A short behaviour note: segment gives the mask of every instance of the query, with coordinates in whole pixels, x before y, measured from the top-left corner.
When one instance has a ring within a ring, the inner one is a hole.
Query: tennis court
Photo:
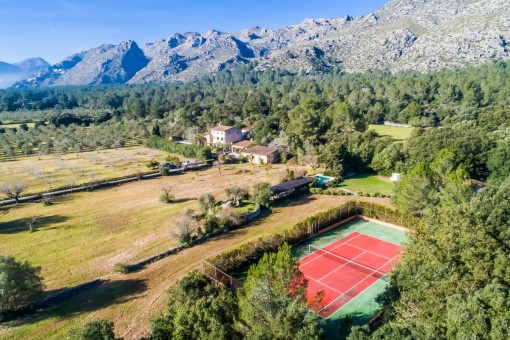
[[[308,300],[312,302],[318,292],[323,291],[324,293],[318,313],[327,319],[341,309],[352,300],[382,280],[398,259],[401,249],[401,245],[356,231],[351,232],[325,246],[319,247],[312,245],[308,245],[308,254],[299,261],[300,269],[308,279]],[[370,223],[373,229],[374,224]]]

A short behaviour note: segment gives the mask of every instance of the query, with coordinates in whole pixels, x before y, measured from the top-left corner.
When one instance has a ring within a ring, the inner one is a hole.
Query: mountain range
[[[24,79],[46,70],[50,67],[50,64],[44,60],[40,58],[32,58],[19,62],[13,64],[0,61],[0,88],[4,88]]]
[[[425,72],[438,69],[480,65],[491,60],[510,58],[510,0],[392,0],[377,11],[365,16],[324,19],[305,19],[302,23],[277,29],[254,27],[234,33],[228,33],[211,30],[203,34],[193,32],[173,34],[167,38],[140,46],[133,41],[104,45],[73,55],[61,62],[43,69],[36,75],[16,83],[15,87],[38,87],[68,85],[127,83],[133,84],[179,80],[185,81],[226,68],[256,61],[259,68],[279,68],[297,72],[324,71],[338,69],[348,72],[361,72],[373,69],[386,69],[391,71],[412,70]]]

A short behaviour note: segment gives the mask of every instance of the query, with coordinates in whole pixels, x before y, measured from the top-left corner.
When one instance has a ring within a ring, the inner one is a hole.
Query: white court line
[[[340,296],[322,308],[318,313],[325,309],[333,303],[344,296],[349,292],[355,288],[357,286],[366,280],[376,272],[375,270],[374,272],[370,274],[356,284]],[[388,261],[377,269],[378,270],[390,263],[395,259],[398,257],[396,255],[395,257]],[[351,298],[351,300],[355,298],[355,297],[359,295],[371,286],[372,285],[370,285]],[[374,283],[378,281],[384,277],[384,276],[374,281]],[[337,312],[338,310],[333,313],[333,314]],[[343,306],[339,308],[340,310]]]
[[[353,245],[347,242],[346,244],[349,246],[359,249],[372,254],[385,259],[387,260],[391,259],[385,256],[383,256],[379,254],[366,249]],[[364,235],[363,233],[362,235]]]
[[[347,262],[333,270],[331,272],[324,276],[319,279],[319,281],[330,275],[334,272],[341,268],[342,268],[348,264],[349,263],[354,263],[352,262],[347,261]],[[362,255],[366,253],[366,251],[356,256],[352,259],[349,261],[351,261]]]
[[[391,245],[398,246],[400,251],[402,249],[402,245],[400,245],[387,241],[362,233],[360,233],[360,234],[373,239],[378,240],[376,241],[387,243]],[[388,259],[390,258],[386,257],[374,252],[370,252],[381,257],[386,258],[384,259]],[[366,249],[358,247],[354,245],[348,243],[348,245],[355,247],[356,247],[362,250],[366,250]]]
[[[344,244],[348,244],[346,243],[362,235],[364,234],[357,233],[359,234],[349,240],[339,244],[339,245],[335,247],[330,250],[328,249],[330,251],[335,249]],[[305,266],[319,258],[323,256],[324,255],[320,255],[305,263],[300,263],[300,268]],[[322,248],[317,248],[320,249],[324,249],[329,246],[340,240],[337,240]],[[344,237],[345,238],[354,233],[354,232]],[[306,257],[313,255],[315,252],[311,254]]]
[[[318,280],[311,278],[313,277],[307,277],[309,276],[305,275],[306,278],[311,279],[311,280],[316,282],[334,291],[341,294],[345,294],[343,292],[338,290],[331,287],[330,286],[318,281]]]

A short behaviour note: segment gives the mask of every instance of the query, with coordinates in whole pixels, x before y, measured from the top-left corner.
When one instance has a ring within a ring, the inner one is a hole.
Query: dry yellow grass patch
[[[222,235],[207,242],[147,266],[144,270],[126,275],[109,274],[104,277],[111,281],[58,306],[54,310],[44,312],[37,316],[31,316],[24,320],[22,325],[17,326],[11,325],[0,329],[0,336],[10,339],[42,337],[43,338],[60,339],[72,328],[97,318],[105,318],[115,321],[117,336],[127,339],[137,339],[148,334],[151,320],[156,314],[164,311],[166,302],[166,291],[168,287],[191,270],[199,267],[202,261],[222,252],[230,250],[248,242],[252,242],[264,235],[282,232],[307,217],[341,204],[354,197],[314,195],[296,199],[276,208],[272,214],[247,226]],[[219,187],[225,185],[224,181],[212,175],[215,173],[212,169],[199,174],[198,178],[209,178],[205,183],[212,187],[212,178],[217,179],[212,193],[218,193]],[[145,247],[152,242],[153,235],[149,233],[130,244]],[[382,204],[389,204],[388,199],[372,198],[358,198],[362,200],[367,200]],[[230,179],[235,183],[249,181],[244,177]],[[117,260],[126,256],[128,249],[116,254]],[[268,176],[272,180],[278,177],[279,168]],[[255,170],[256,174],[261,175],[262,171]],[[206,190],[205,184],[199,192]]]
[[[144,172],[149,170],[145,165],[153,157],[162,163],[167,153],[142,147],[130,147],[116,150],[112,149],[89,152],[67,154],[60,157],[53,155],[27,157],[9,162],[0,162],[0,183],[18,180],[25,182],[28,186],[25,194],[54,190],[60,187],[72,185],[78,185],[104,179],[133,175],[140,171]]]

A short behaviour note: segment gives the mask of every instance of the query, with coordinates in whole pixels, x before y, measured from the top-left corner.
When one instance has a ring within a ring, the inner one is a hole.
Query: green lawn
[[[377,125],[369,125],[369,129],[375,130],[379,135],[384,136],[389,136],[396,140],[401,141],[408,138],[411,134],[413,130],[413,128],[400,127],[395,126]]]
[[[14,128],[18,129],[20,125],[21,124],[15,124],[7,123],[5,124],[0,124],[0,127],[3,128]],[[31,122],[27,123],[26,124],[28,128],[33,128],[35,127],[35,123]]]
[[[387,195],[391,195],[393,190],[394,184],[390,182],[388,178],[380,176],[374,175],[371,176],[367,175],[360,175],[360,176],[352,178],[347,179],[342,182],[340,186],[345,189],[352,191],[356,193],[361,192],[368,193],[372,194],[378,192]]]
[[[256,203],[249,201],[243,200],[239,207],[236,207],[235,210],[241,215],[247,214],[255,211],[257,207],[256,208]]]

